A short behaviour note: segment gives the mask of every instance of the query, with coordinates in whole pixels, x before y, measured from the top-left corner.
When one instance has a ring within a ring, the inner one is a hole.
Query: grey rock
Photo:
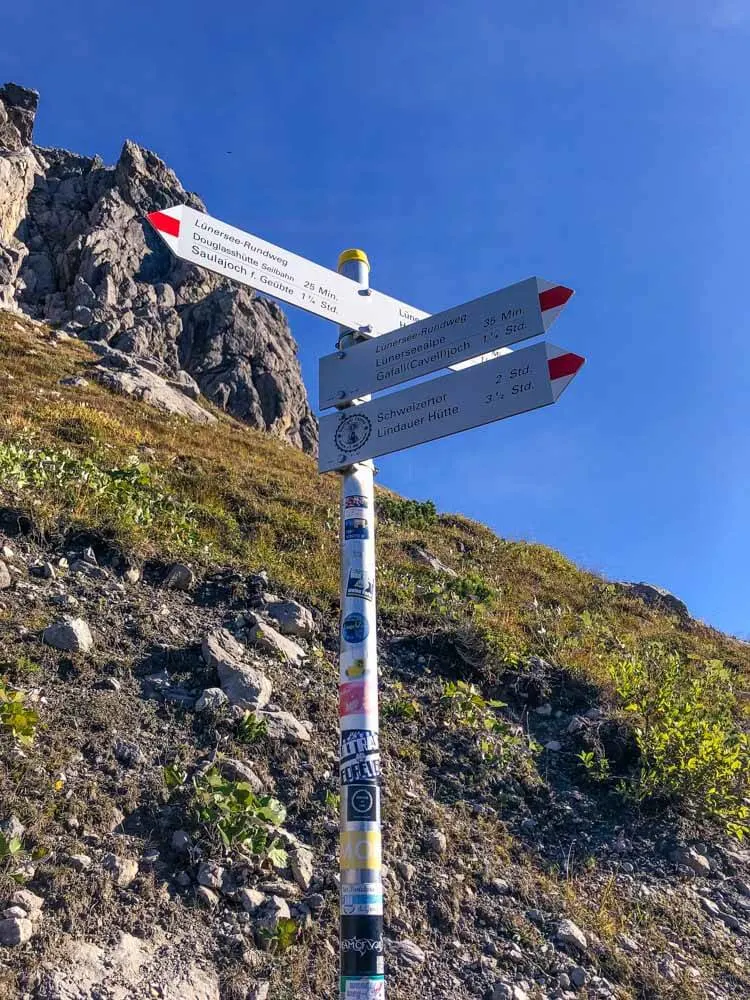
[[[79,376],[67,376],[59,379],[59,384],[67,387],[76,388],[88,388],[89,383],[86,379]]]
[[[445,854],[447,850],[447,837],[441,830],[430,830],[425,838],[425,846],[429,853],[440,856]]]
[[[128,584],[135,585],[141,580],[141,570],[135,566],[129,566],[123,573],[123,578]]]
[[[409,544],[408,549],[409,555],[416,561],[431,568],[434,572],[443,574],[454,578],[458,576],[455,570],[445,564],[437,557],[426,549],[416,544]]]
[[[560,943],[578,951],[585,952],[588,946],[587,938],[581,929],[571,920],[566,918],[560,921],[556,930],[556,938]]]
[[[273,738],[280,739],[292,744],[309,742],[311,738],[310,730],[290,713],[283,711],[262,711],[258,713],[258,717],[266,721],[268,729],[268,735]]]
[[[552,706],[549,702],[544,704],[534,709],[535,714],[543,717],[547,717],[551,716],[552,712]]]
[[[550,752],[558,752],[562,749],[562,745],[559,741],[555,740],[551,740],[544,745],[544,749]]]
[[[185,830],[181,829],[174,831],[171,840],[171,848],[178,853],[184,854],[189,853],[192,847],[192,840],[190,836]]]
[[[189,591],[193,586],[195,582],[195,577],[191,567],[181,563],[176,563],[170,569],[164,581],[164,586],[168,589],[180,591]]]
[[[267,607],[267,613],[277,623],[279,632],[285,635],[299,636],[305,638],[312,638],[316,631],[315,623],[311,611],[294,600],[272,602]]]
[[[296,666],[301,665],[306,658],[306,653],[297,643],[283,635],[263,621],[259,621],[247,631],[249,640],[259,650],[278,656],[286,662]]]
[[[750,898],[750,882],[737,878],[735,882],[736,887],[739,892],[744,896]]]
[[[175,873],[175,882],[180,886],[184,888],[188,887],[192,884],[192,880],[188,872],[182,870]]]
[[[105,356],[93,370],[92,375],[103,385],[112,391],[149,404],[167,413],[183,417],[197,423],[206,424],[216,423],[216,417],[182,392],[171,385],[161,376],[150,371],[141,364],[131,361],[124,367],[110,356]]]
[[[63,621],[55,623],[44,630],[42,638],[46,644],[63,651],[87,653],[93,648],[93,639],[87,622],[81,618],[66,617]]]
[[[25,831],[25,826],[15,814],[11,814],[11,816],[0,822],[0,831],[8,838],[21,838]]]
[[[56,577],[55,569],[49,561],[31,565],[29,568],[30,573],[35,576],[44,579],[55,579]]]
[[[112,691],[118,693],[122,690],[122,683],[117,678],[111,677],[105,677],[97,686],[102,689]]]
[[[588,976],[586,970],[579,966],[574,966],[569,971],[570,978],[574,986],[578,988],[585,986],[588,980]]]
[[[261,779],[251,767],[243,762],[232,758],[221,758],[217,763],[218,768],[223,777],[236,781],[246,782],[255,793],[262,793],[266,790],[264,783]]]
[[[78,871],[89,871],[93,866],[93,860],[89,855],[81,854],[71,854],[68,859],[73,868]]]
[[[25,910],[29,915],[31,919],[35,919],[38,914],[40,914],[44,906],[44,898],[36,894],[29,890],[17,890],[11,897],[11,905],[18,906]]]
[[[569,976],[565,973],[561,973],[557,978],[557,984],[558,988],[564,990],[568,990],[571,985],[571,981]]]
[[[417,871],[416,866],[410,862],[403,860],[398,860],[395,865],[397,871],[405,882],[411,882],[416,875]]]
[[[109,574],[107,570],[99,566],[94,562],[84,559],[74,559],[70,565],[70,572],[76,575],[82,575],[94,580],[105,580],[109,579]]]
[[[134,768],[144,763],[146,758],[139,745],[133,742],[119,738],[114,741],[113,750],[116,759],[125,766],[129,768]]]
[[[221,688],[206,688],[195,703],[195,711],[199,713],[206,711],[216,711],[224,705],[228,703],[229,699]]]
[[[632,955],[638,954],[640,951],[640,946],[633,938],[624,933],[620,933],[617,937],[617,940],[623,950]]]
[[[5,562],[0,559],[0,590],[10,589],[12,582],[11,575]]]
[[[498,982],[494,984],[492,995],[492,1000],[513,1000],[513,989],[511,985],[504,982]]]
[[[615,584],[619,589],[639,599],[648,606],[667,613],[673,614],[684,620],[689,619],[690,615],[686,605],[680,600],[668,591],[654,585],[642,582],[636,583],[628,583],[624,582]]]
[[[279,921],[283,919],[290,919],[291,915],[289,907],[285,899],[274,895],[267,899],[257,911],[256,916],[256,927],[260,930],[264,930],[271,933],[275,932],[278,926]]]
[[[247,998],[247,1000],[268,1000],[270,993],[270,982],[264,981],[251,988]]]
[[[217,908],[219,904],[219,895],[212,889],[206,886],[199,885],[196,890],[196,897],[200,905],[204,906],[205,908],[213,910]]]
[[[314,912],[320,911],[325,906],[325,897],[319,893],[313,893],[305,897],[305,902],[310,909]]]
[[[244,911],[250,914],[256,913],[261,906],[265,903],[266,899],[265,893],[246,887],[239,890],[238,895],[239,900]]]
[[[511,887],[507,880],[500,878],[494,878],[491,883],[493,890],[500,895],[508,895],[511,891]]]
[[[307,850],[303,848],[299,848],[291,852],[290,857],[290,864],[294,878],[300,889],[304,892],[308,891],[312,883],[314,873],[313,864],[313,854],[311,850]]]
[[[424,964],[426,960],[426,954],[416,943],[408,939],[404,939],[392,943],[391,949],[392,951],[409,966],[416,966]]]
[[[223,690],[232,704],[249,709],[263,709],[271,699],[272,683],[261,670],[249,662],[249,653],[224,628],[206,635],[202,644],[202,655],[207,665],[216,669]]]
[[[681,866],[690,868],[694,872],[699,875],[706,875],[710,874],[711,866],[707,858],[692,847],[677,847],[670,855],[670,860],[674,863]]]
[[[31,939],[33,932],[33,926],[30,920],[17,917],[11,917],[0,920],[0,946],[9,947],[14,947],[22,945]]]
[[[28,919],[28,915],[24,909],[18,906],[10,906],[2,911],[2,917],[6,919],[16,918],[17,919]]]
[[[226,873],[223,867],[214,862],[208,861],[200,864],[197,874],[197,880],[200,885],[216,890],[221,889]]]
[[[117,885],[123,888],[127,888],[134,882],[138,874],[138,864],[135,860],[117,855],[113,853],[107,853],[102,860],[102,867],[105,872],[109,874]]]

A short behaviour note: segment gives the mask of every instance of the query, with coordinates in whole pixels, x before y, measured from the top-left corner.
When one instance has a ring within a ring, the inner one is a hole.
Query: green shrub
[[[411,528],[420,529],[434,525],[437,521],[437,510],[432,500],[422,502],[393,496],[383,495],[376,498],[376,512],[381,521],[400,525]]]
[[[287,863],[287,853],[268,829],[282,825],[286,817],[286,810],[278,800],[270,796],[255,794],[248,783],[223,778],[216,768],[212,769],[194,781],[194,803],[198,819],[210,837],[218,835],[225,850],[236,849],[246,854],[268,860],[276,867],[284,868]]]
[[[39,719],[38,713],[25,704],[25,696],[23,692],[9,690],[4,680],[0,677],[0,734],[7,733],[23,746],[30,746],[34,738]]]
[[[718,660],[691,663],[659,644],[650,644],[641,655],[632,654],[614,660],[611,669],[617,692],[626,712],[633,717],[635,735],[640,752],[638,773],[632,782],[622,782],[620,787],[639,801],[656,798],[665,799],[697,815],[720,820],[739,839],[750,832],[750,808],[744,803],[750,791],[750,738],[738,728],[734,718],[736,703],[731,672]]]

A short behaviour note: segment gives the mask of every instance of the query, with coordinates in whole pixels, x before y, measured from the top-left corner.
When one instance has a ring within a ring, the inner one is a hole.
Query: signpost
[[[338,405],[374,390],[382,390],[512,344],[544,334],[573,293],[571,289],[536,278],[530,278],[501,290],[425,318],[348,350],[341,350],[319,359],[319,401],[321,408]]]
[[[167,245],[178,258],[203,267],[246,286],[367,335],[387,332],[427,316],[425,312],[369,288],[363,289],[347,277],[299,256],[186,205],[180,205],[151,213],[146,217]]]
[[[319,470],[342,472],[340,532],[341,601],[339,685],[341,814],[340,825],[340,1000],[385,1000],[377,653],[374,480],[373,458],[554,403],[584,364],[583,357],[543,341],[512,353],[508,345],[544,334],[573,293],[569,288],[535,277],[432,316],[369,288],[369,261],[362,250],[344,251],[336,273],[185,205],[149,213],[148,219],[176,256],[339,324],[338,350],[320,361],[320,405],[339,409],[321,418]],[[372,400],[370,394],[447,367],[454,372]]]
[[[454,374],[449,374],[378,398],[360,406],[322,417],[320,423],[319,468],[321,472],[345,468],[351,464],[407,448],[556,402],[563,390],[584,363],[584,358],[547,343],[541,343]]]

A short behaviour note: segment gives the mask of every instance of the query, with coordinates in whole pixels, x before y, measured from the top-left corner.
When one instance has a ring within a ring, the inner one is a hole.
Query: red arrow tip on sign
[[[539,297],[541,311],[544,312],[551,309],[559,308],[566,304],[574,293],[574,290],[562,285],[558,285],[540,292]]]
[[[161,232],[174,237],[178,237],[180,230],[180,220],[159,211],[155,211],[147,214],[147,218],[154,228]]]
[[[574,353],[568,352],[548,360],[548,364],[550,377],[553,381],[560,378],[573,376],[578,372],[585,362],[585,358]]]

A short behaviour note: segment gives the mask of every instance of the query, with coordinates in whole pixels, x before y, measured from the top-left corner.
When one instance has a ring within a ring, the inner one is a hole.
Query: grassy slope
[[[196,567],[232,566],[254,571],[264,567],[280,588],[327,612],[335,611],[338,586],[338,478],[318,476],[313,460],[296,450],[221,415],[217,426],[201,427],[163,415],[148,406],[112,395],[92,382],[84,389],[59,386],[60,377],[86,374],[94,359],[87,347],[74,341],[54,342],[49,332],[0,312],[0,502],[29,509],[37,526],[53,531],[78,524],[103,531],[135,559],[187,557]],[[695,745],[707,754],[705,728],[713,740],[731,739],[719,750],[717,768],[734,769],[734,777],[719,776],[733,796],[732,817],[741,816],[740,798],[746,793],[747,755],[739,735],[746,727],[746,715],[734,694],[749,687],[750,647],[698,623],[686,624],[648,608],[544,546],[505,541],[483,526],[459,516],[440,516],[435,523],[399,523],[398,518],[381,518],[378,533],[379,597],[383,632],[442,642],[475,665],[466,671],[490,698],[516,673],[521,678],[531,653],[566,667],[554,684],[583,687],[630,728],[645,714],[656,732],[649,773],[630,772],[627,780],[645,793],[671,789],[672,806],[695,814],[717,806],[679,774],[676,787],[656,743],[666,733],[666,756],[696,748],[657,724],[664,717],[674,726],[699,704],[703,728]],[[606,883],[559,879],[496,834],[491,835],[498,857],[511,857],[530,887],[529,898],[556,899],[606,940],[633,923],[625,902]],[[428,716],[427,689],[417,694],[416,721],[409,719],[412,693],[386,675],[386,709],[417,745],[419,720]],[[414,562],[407,549],[414,542],[425,545],[460,574],[456,585]],[[450,819],[456,838],[470,854],[477,821],[455,809]],[[653,913],[648,919],[669,924],[669,913]],[[406,759],[411,751],[407,740],[398,750]],[[622,663],[637,664],[635,680]],[[649,794],[647,801],[662,804],[664,798]]]

